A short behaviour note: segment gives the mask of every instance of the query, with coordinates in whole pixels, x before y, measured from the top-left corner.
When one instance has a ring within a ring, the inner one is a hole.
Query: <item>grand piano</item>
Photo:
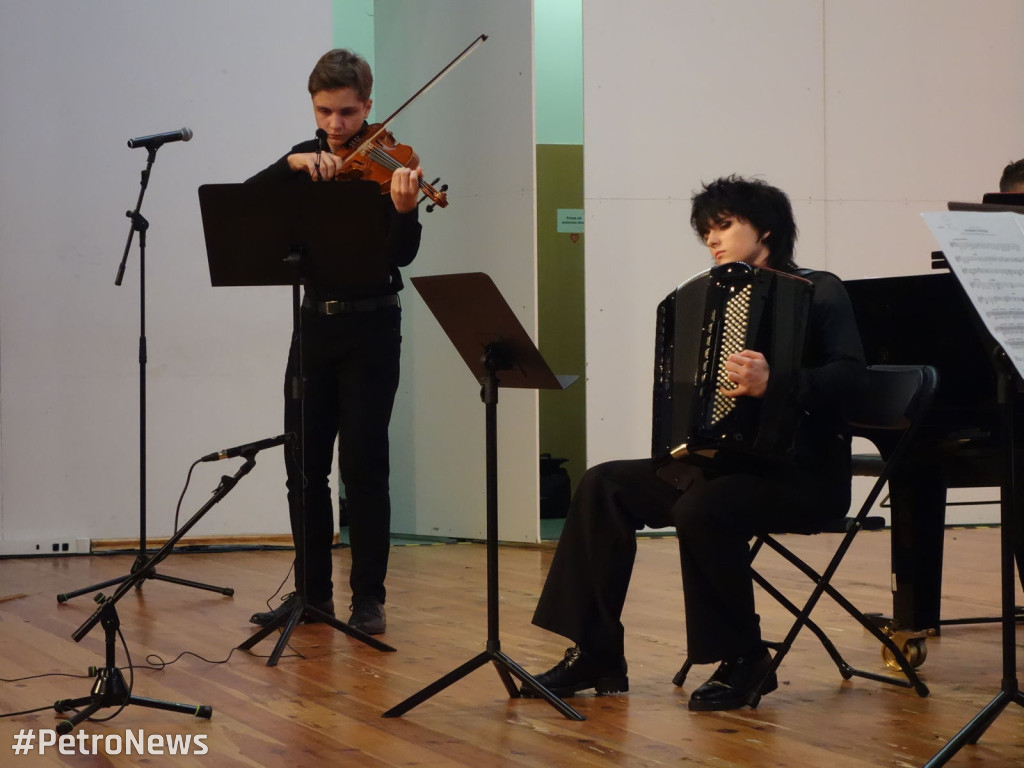
[[[941,614],[941,581],[947,488],[999,486],[1003,473],[999,442],[999,422],[991,343],[953,275],[947,271],[921,275],[846,281],[869,364],[932,364],[939,370],[939,385],[904,470],[890,480],[893,611],[889,629],[904,640],[903,646],[913,664],[923,663],[925,653],[924,638],[939,631],[941,624],[966,623],[963,619],[944,619]],[[1015,517],[1019,522],[1014,538],[1019,574],[1024,585],[1024,510],[1018,501]],[[1024,435],[1024,396],[1018,388],[1014,395],[1016,435]],[[1024,481],[1024,471],[1019,460],[1013,476]],[[940,253],[932,255],[940,267],[943,263]],[[998,605],[998,595],[993,595],[993,605]]]

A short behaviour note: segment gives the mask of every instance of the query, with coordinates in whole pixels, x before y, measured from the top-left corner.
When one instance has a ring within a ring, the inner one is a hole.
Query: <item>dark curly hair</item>
[[[789,197],[779,189],[759,179],[748,179],[733,174],[702,185],[702,190],[692,196],[691,225],[702,241],[714,223],[730,215],[748,221],[762,237],[769,250],[768,266],[775,269],[792,269],[796,267],[793,258],[797,230]]]
[[[363,57],[345,49],[334,49],[324,54],[317,62],[308,79],[308,89],[311,96],[323,91],[351,88],[355,91],[359,100],[364,102],[369,100],[373,83],[373,76],[369,65]]]
[[[1024,159],[1020,159],[1007,165],[1003,170],[1000,181],[1000,193],[1006,193],[1010,192],[1020,187],[1024,187]]]

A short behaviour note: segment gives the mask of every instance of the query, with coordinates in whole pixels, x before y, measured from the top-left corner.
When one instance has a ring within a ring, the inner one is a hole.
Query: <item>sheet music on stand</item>
[[[1009,358],[1019,376],[1024,376],[1024,215],[1007,212],[951,211],[920,214],[941,246],[947,261],[987,329]]]

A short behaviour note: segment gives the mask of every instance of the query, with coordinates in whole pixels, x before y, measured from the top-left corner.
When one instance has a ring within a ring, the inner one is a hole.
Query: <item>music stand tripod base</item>
[[[283,613],[276,619],[262,628],[236,647],[240,650],[248,651],[278,628],[283,630],[267,662],[267,666],[276,666],[294,630],[304,616],[328,625],[382,652],[396,652],[395,648],[361,631],[315,607],[308,604],[300,597],[293,608],[287,613]]]

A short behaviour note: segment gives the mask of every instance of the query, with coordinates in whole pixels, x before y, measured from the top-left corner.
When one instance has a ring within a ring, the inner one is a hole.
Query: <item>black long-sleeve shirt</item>
[[[849,493],[850,475],[850,439],[845,407],[861,394],[866,378],[863,348],[850,301],[844,286],[838,277],[828,272],[803,270],[798,274],[814,284],[802,366],[794,374],[786,397],[800,414],[792,453],[780,462],[734,455],[728,452],[721,458],[730,465],[760,471],[795,473],[794,480],[805,483],[809,477],[825,492]],[[768,387],[778,386],[769,373]]]
[[[418,220],[418,207],[405,214],[401,214],[396,211],[389,194],[380,194],[382,220],[386,228],[385,253],[388,270],[388,282],[378,285],[357,287],[341,285],[329,285],[316,281],[305,281],[306,296],[316,301],[360,299],[397,293],[403,286],[399,268],[406,266],[414,260],[419,248],[422,227]],[[306,170],[295,171],[290,168],[287,158],[289,154],[317,152],[318,145],[316,138],[294,145],[290,151],[266,168],[248,179],[246,183],[287,183],[300,184],[313,183]]]
[[[836,460],[835,443],[838,436],[844,436],[840,465],[848,474],[849,448],[846,406],[860,396],[866,380],[864,351],[849,298],[839,278],[828,272],[814,271],[804,275],[814,286],[803,366],[796,373],[792,395],[794,402],[805,415],[798,430],[796,445],[798,459],[812,470],[828,472]]]

